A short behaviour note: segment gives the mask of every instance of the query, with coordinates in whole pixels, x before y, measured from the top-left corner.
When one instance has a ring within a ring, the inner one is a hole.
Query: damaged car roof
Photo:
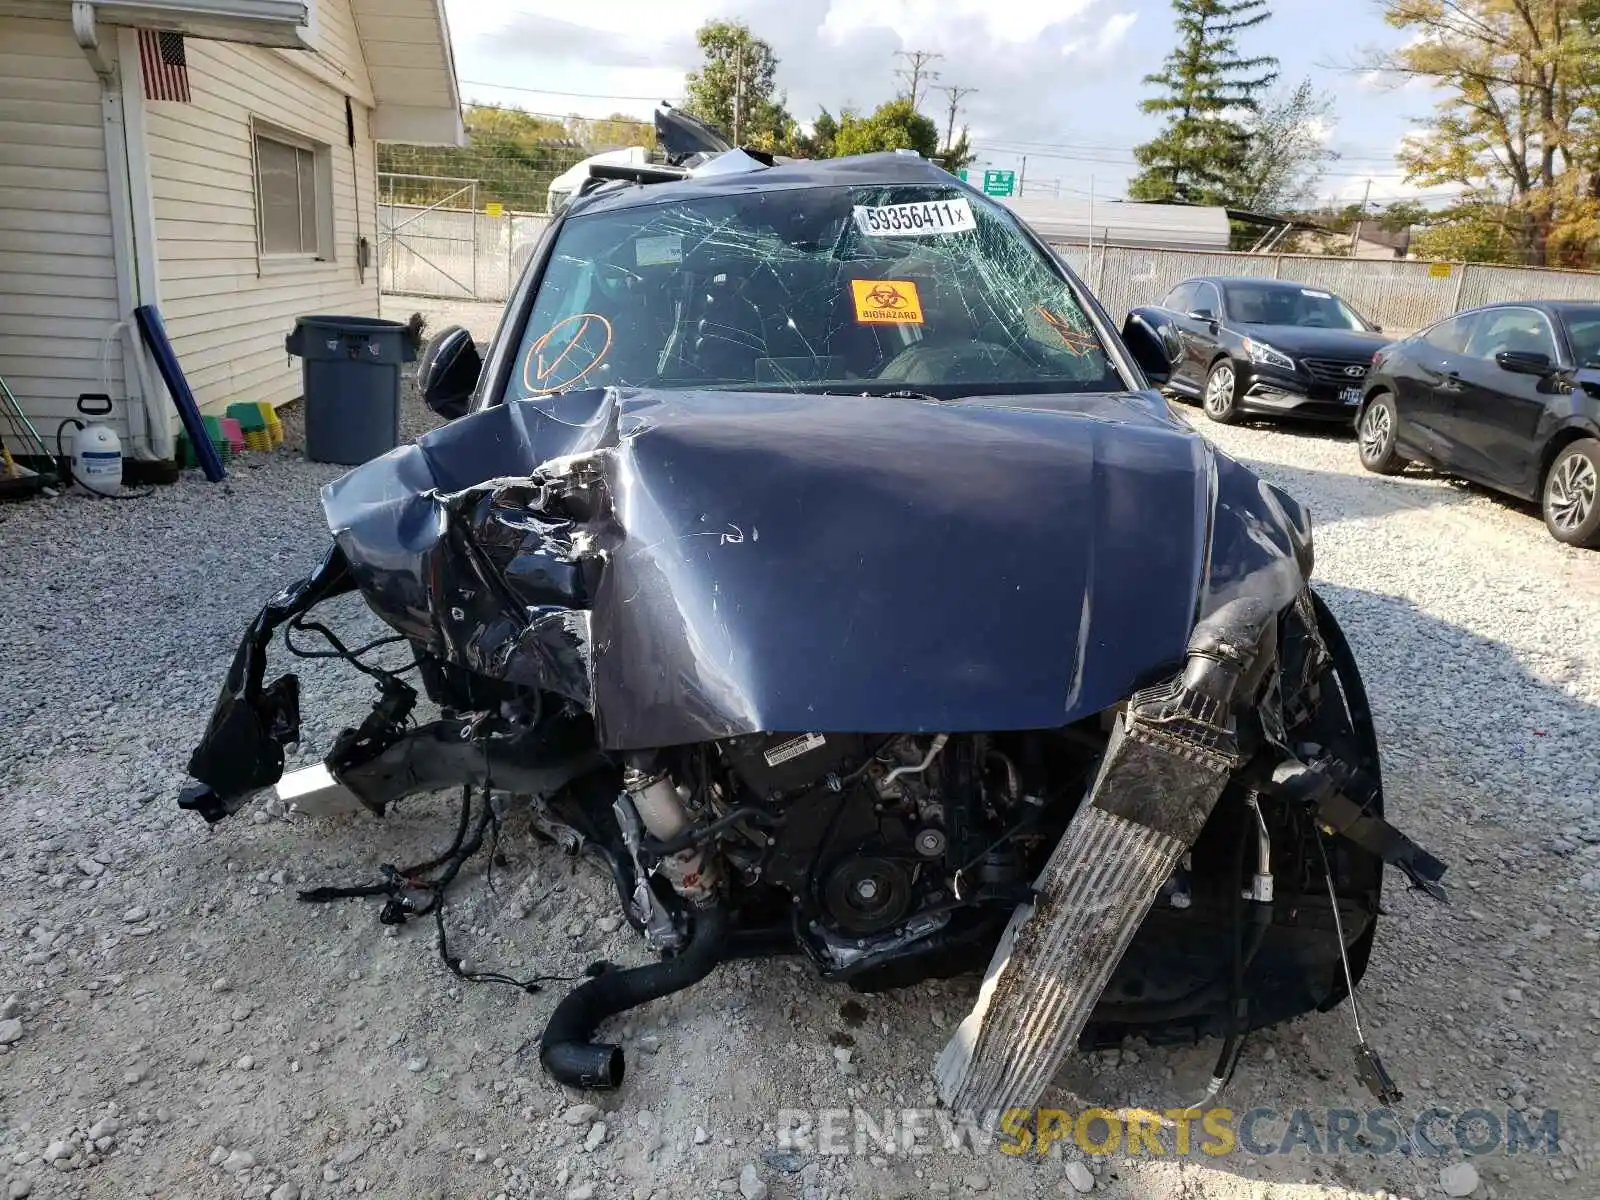
[[[610,186],[591,193],[574,202],[566,213],[570,217],[716,195],[736,195],[755,191],[826,186],[928,184],[959,187],[973,195],[982,194],[943,168],[917,155],[890,151],[835,159],[795,161],[737,173],[689,174],[680,180],[642,185]]]

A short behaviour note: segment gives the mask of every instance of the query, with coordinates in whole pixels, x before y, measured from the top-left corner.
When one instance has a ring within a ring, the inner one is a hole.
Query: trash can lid
[[[403,323],[374,317],[335,315],[311,315],[296,317],[296,326],[335,329],[351,332],[378,332],[401,331],[408,327]]]

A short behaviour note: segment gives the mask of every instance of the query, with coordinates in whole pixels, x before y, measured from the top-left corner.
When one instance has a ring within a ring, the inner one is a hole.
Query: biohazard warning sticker
[[[857,321],[863,323],[923,324],[924,318],[916,284],[910,281],[888,280],[852,280],[851,285]]]

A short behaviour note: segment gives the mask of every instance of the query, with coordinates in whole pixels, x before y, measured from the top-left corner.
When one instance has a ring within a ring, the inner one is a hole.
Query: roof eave
[[[350,0],[374,98],[372,137],[381,142],[454,146],[466,145],[467,136],[462,115],[460,92],[447,15],[442,0]]]

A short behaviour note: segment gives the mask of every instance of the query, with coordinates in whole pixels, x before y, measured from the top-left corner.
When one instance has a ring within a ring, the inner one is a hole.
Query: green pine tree
[[[1271,15],[1267,0],[1172,0],[1180,43],[1166,58],[1161,72],[1147,76],[1144,82],[1162,88],[1163,94],[1141,102],[1142,111],[1166,116],[1166,126],[1154,139],[1135,148],[1135,158],[1143,169],[1128,185],[1129,196],[1135,200],[1228,203],[1249,149],[1249,138],[1243,119],[1259,109],[1259,98],[1277,77],[1277,59],[1267,56],[1243,57],[1237,47],[1237,35],[1266,21]]]

